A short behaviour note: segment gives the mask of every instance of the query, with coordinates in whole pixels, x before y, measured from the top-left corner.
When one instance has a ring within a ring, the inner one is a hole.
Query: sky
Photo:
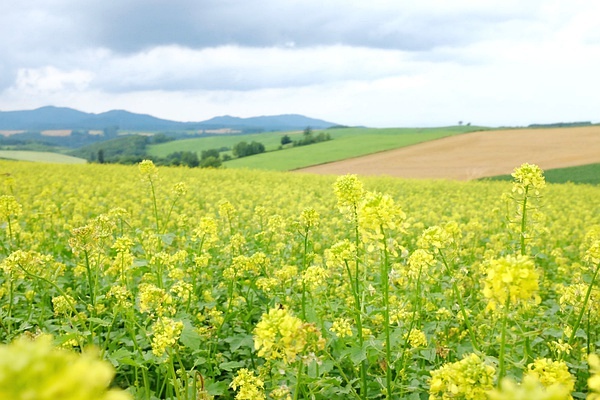
[[[462,123],[490,126],[523,126],[534,123],[600,121],[600,0],[175,0],[12,0],[0,2],[0,111],[31,109],[51,105],[97,113],[118,109],[179,121],[200,121],[225,114],[240,117],[287,114],[300,114],[343,125],[381,127],[447,126]]]

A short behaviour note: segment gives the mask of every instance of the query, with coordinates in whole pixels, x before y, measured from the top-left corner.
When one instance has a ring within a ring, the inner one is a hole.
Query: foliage
[[[262,143],[254,141],[248,143],[245,141],[241,141],[234,146],[232,151],[233,151],[234,156],[241,158],[241,157],[245,157],[257,154],[264,153],[265,151],[265,147]]]
[[[281,139],[281,145],[284,146],[284,145],[292,143],[292,140],[289,135],[285,134],[287,135],[282,136]]]
[[[586,391],[599,392],[599,362],[596,356],[600,326],[598,274],[600,267],[600,196],[599,187],[544,184],[538,169],[525,165],[515,171],[515,183],[423,181],[384,178],[330,177],[270,172],[159,167],[147,159],[137,166],[88,164],[63,166],[0,161],[0,343],[19,343],[21,336],[52,335],[54,346],[85,355],[91,345],[117,371],[111,387],[123,389],[136,399],[361,398],[553,398],[585,397]],[[72,382],[72,370],[54,381]]]

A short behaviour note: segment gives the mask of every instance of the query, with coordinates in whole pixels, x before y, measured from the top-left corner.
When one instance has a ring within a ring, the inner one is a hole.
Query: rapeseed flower
[[[23,337],[7,345],[0,345],[0,400],[57,400],[128,400],[132,398],[122,390],[108,388],[115,374],[114,370],[110,364],[97,358],[95,352],[87,352],[80,354],[70,351],[53,347],[49,336],[43,335],[32,340]]]
[[[254,375],[254,372],[242,367],[237,373],[235,377],[229,385],[234,391],[238,391],[235,397],[236,400],[262,400],[266,399],[264,391],[264,383],[262,379]]]
[[[337,205],[341,213],[349,219],[355,218],[356,211],[359,203],[362,199],[365,193],[362,182],[358,179],[356,175],[345,175],[339,177],[333,185],[334,193],[337,199]]]
[[[143,283],[139,285],[139,293],[138,295],[140,312],[144,313],[155,314],[158,316],[170,315],[174,315],[176,310],[173,304],[173,298],[165,290],[148,283]]]
[[[267,313],[262,315],[261,319],[256,326],[254,330],[254,344],[259,356],[269,360],[276,360],[280,359],[287,364],[293,363],[297,360],[297,356],[301,355],[304,351],[313,351],[322,350],[325,345],[325,341],[322,337],[320,331],[312,324],[304,323],[298,318],[290,314],[286,308],[273,308]]]
[[[533,376],[545,387],[550,387],[557,384],[562,385],[568,389],[569,393],[573,391],[575,382],[575,380],[568,370],[568,367],[565,361],[556,361],[546,358],[537,359],[528,365],[528,370],[525,374],[525,376]]]
[[[173,347],[178,341],[184,326],[181,321],[176,321],[170,318],[165,317],[161,317],[152,325],[152,340],[151,344],[152,348],[152,353],[158,357],[162,357],[167,349]]]
[[[335,334],[339,338],[349,337],[353,335],[350,322],[347,318],[339,318],[334,320],[329,330]]]
[[[408,343],[411,348],[415,348],[426,347],[428,342],[425,333],[421,330],[416,329],[412,329],[409,334],[404,334],[404,338]]]
[[[487,394],[489,400],[565,400],[572,399],[569,388],[559,383],[555,383],[548,386],[541,384],[537,377],[532,375],[525,375],[521,384],[517,384],[511,378],[504,378],[501,383],[500,388],[489,392]]]
[[[534,262],[529,257],[520,255],[515,256],[509,255],[502,258],[489,261],[487,269],[487,275],[484,281],[483,295],[489,300],[487,310],[495,310],[497,306],[504,307],[508,302],[513,305],[517,305],[524,301],[532,301],[539,305],[541,300],[538,294],[539,284],[538,285],[539,274],[536,270]]]
[[[477,355],[473,353],[465,356],[462,360],[452,363],[445,364],[440,368],[431,372],[430,391],[429,400],[442,399],[485,399],[486,393],[492,389],[494,385],[495,368],[485,362]]]
[[[12,217],[19,217],[22,213],[22,207],[17,201],[14,196],[10,195],[2,195],[0,198],[0,218],[3,220],[7,220]]]
[[[525,163],[516,168],[511,175],[514,179],[512,191],[522,194],[529,188],[533,189],[535,194],[539,195],[539,191],[545,187],[545,180],[542,169],[536,165]]]
[[[596,354],[590,354],[588,357],[588,362],[590,370],[590,376],[587,382],[590,393],[588,395],[587,400],[600,400],[600,357]]]

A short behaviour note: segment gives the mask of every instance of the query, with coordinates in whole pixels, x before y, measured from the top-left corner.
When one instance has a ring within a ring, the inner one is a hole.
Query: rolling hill
[[[181,122],[162,119],[144,114],[138,114],[122,110],[114,110],[97,114],[84,112],[69,108],[48,106],[32,110],[10,111],[0,111],[0,130],[32,130],[37,131],[63,129],[80,130],[100,130],[111,127],[116,127],[120,130],[135,131],[160,131],[209,130],[227,128],[238,130],[242,132],[276,131],[303,129],[309,126],[315,129],[323,129],[337,124],[296,114],[242,118],[228,116],[216,117],[205,121],[193,122]]]

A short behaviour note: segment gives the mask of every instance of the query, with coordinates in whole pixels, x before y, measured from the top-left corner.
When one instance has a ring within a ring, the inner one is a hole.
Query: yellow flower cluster
[[[256,326],[254,330],[254,344],[255,348],[258,352],[258,356],[271,360],[281,359],[284,363],[289,364],[295,362],[298,355],[305,351],[315,351],[324,348],[325,342],[320,333],[313,325],[304,323],[298,318],[290,314],[286,308],[273,308],[267,313],[262,315],[261,319]]]
[[[487,269],[487,275],[484,281],[483,295],[489,300],[487,310],[495,310],[498,306],[503,307],[508,301],[513,305],[517,305],[522,301],[528,301],[533,300],[537,305],[541,300],[537,292],[539,288],[538,284],[539,274],[536,270],[534,263],[529,257],[520,255],[515,256],[509,255],[499,259],[490,260]]]
[[[565,400],[572,399],[569,388],[564,385],[558,383],[546,386],[540,383],[536,376],[530,375],[525,375],[521,384],[519,385],[509,378],[504,378],[501,383],[500,388],[489,392],[487,394],[489,400]]]
[[[139,171],[143,178],[150,180],[154,178],[158,175],[158,170],[157,168],[151,160],[144,160],[138,164],[138,167]]]
[[[237,373],[235,377],[230,384],[230,386],[234,391],[238,391],[235,397],[236,400],[265,400],[264,385],[263,380],[253,374],[254,372],[242,367]]]
[[[533,164],[524,163],[519,167],[516,168],[511,175],[514,179],[512,191],[521,194],[523,194],[528,188],[533,189],[535,194],[539,196],[539,190],[545,188],[545,180],[542,169]]]
[[[33,341],[26,338],[20,338],[10,344],[0,346],[0,399],[13,400],[21,399],[50,400],[130,400],[131,396],[120,390],[115,389],[107,390],[114,376],[114,370],[109,363],[99,360],[93,352],[79,354],[66,350],[56,348],[52,346],[52,340],[50,336],[42,335]]]
[[[173,297],[162,289],[152,284],[146,283],[142,283],[139,287],[139,306],[140,312],[144,313],[155,314],[159,316],[168,315],[174,315],[176,310],[173,304]]]
[[[354,218],[354,212],[357,210],[358,204],[361,200],[364,194],[363,184],[356,175],[347,175],[343,176],[340,176],[333,185],[334,193],[337,199],[337,204],[340,212],[350,218]]]
[[[590,392],[588,395],[587,400],[600,400],[600,357],[596,354],[590,354],[588,357],[588,362],[590,370],[590,376],[588,379],[588,388]]]
[[[550,387],[557,384],[562,385],[567,388],[569,393],[573,391],[575,382],[574,378],[569,372],[567,364],[563,361],[554,361],[547,358],[535,359],[534,362],[528,365],[528,371],[526,372],[526,376],[533,376],[545,387]]]
[[[347,318],[340,318],[335,320],[329,330],[335,334],[338,338],[351,337],[353,334],[350,322]]]
[[[406,217],[405,213],[395,204],[393,199],[390,195],[377,192],[367,192],[364,201],[361,203],[359,211],[359,224],[362,230],[370,232],[375,232],[375,238],[379,240],[382,229],[395,229],[398,223],[404,220]]]
[[[54,311],[54,315],[58,316],[63,315],[69,315],[75,311],[74,309],[75,301],[70,295],[61,295],[52,298],[52,302]]]
[[[433,248],[438,249],[443,249],[449,246],[453,242],[453,238],[447,230],[440,226],[431,226],[424,231],[419,239],[417,243],[419,247],[425,249],[429,249]]]
[[[412,329],[409,334],[404,334],[404,338],[412,348],[426,347],[428,343],[425,333],[421,330],[416,329]]]
[[[303,227],[306,229],[318,227],[319,223],[319,218],[320,218],[319,214],[315,209],[311,208],[305,208],[302,212],[300,216],[300,221]]]
[[[2,220],[6,220],[13,216],[18,216],[22,214],[22,207],[16,200],[14,196],[10,195],[2,195],[0,198],[0,217]]]
[[[302,274],[302,281],[306,284],[307,288],[313,291],[319,287],[325,284],[327,279],[329,276],[329,272],[324,268],[320,266],[309,266]]]
[[[432,379],[430,383],[429,400],[444,399],[485,399],[486,392],[490,391],[494,385],[495,368],[491,365],[487,364],[476,354],[471,354],[464,357],[461,361],[445,364],[440,368],[431,372]]]
[[[158,357],[162,357],[167,349],[173,347],[178,341],[184,326],[181,321],[176,321],[170,318],[165,317],[161,317],[152,325],[152,332],[153,336],[151,345],[152,349],[152,353]]]

